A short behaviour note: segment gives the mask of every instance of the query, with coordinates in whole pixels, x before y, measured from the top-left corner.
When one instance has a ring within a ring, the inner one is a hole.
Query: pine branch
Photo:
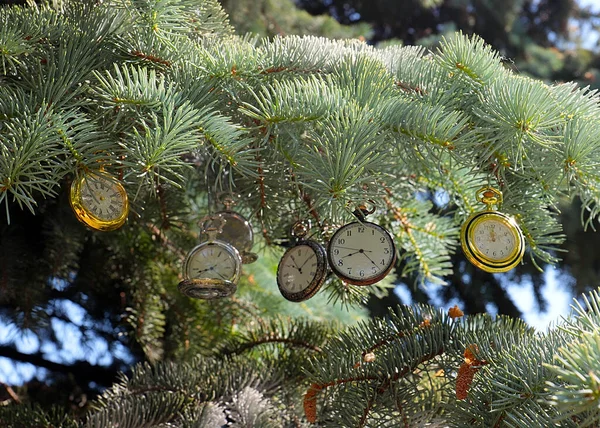
[[[292,348],[297,348],[318,353],[322,351],[321,346],[330,336],[334,330],[333,327],[326,324],[311,322],[307,320],[291,319],[286,319],[282,317],[279,317],[263,322],[259,319],[258,325],[239,333],[230,341],[225,343],[219,353],[225,355],[241,354],[261,345],[282,343]]]

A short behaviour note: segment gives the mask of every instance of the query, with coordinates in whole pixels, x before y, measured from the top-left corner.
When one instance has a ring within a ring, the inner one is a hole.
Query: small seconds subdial
[[[211,242],[197,247],[190,254],[186,262],[184,271],[188,279],[209,278],[227,281],[236,281],[239,274],[239,263],[237,254],[232,253],[230,249],[222,245],[218,242]]]
[[[281,293],[286,299],[297,302],[305,300],[313,296],[319,289],[326,278],[327,270],[327,265],[325,251],[323,247],[317,242],[308,240],[299,242],[297,245],[287,250],[280,261],[277,272],[277,282]]]
[[[477,250],[483,254],[489,259],[495,261],[500,261],[505,259],[514,252],[517,239],[516,233],[503,223],[489,219],[485,219],[474,226],[473,232],[474,240],[474,244]]]
[[[393,266],[396,260],[396,249],[391,235],[382,227],[374,223],[364,221],[349,223],[337,230],[330,240],[327,253],[331,267],[335,274],[348,283],[358,285],[368,285],[378,282],[386,276]]]

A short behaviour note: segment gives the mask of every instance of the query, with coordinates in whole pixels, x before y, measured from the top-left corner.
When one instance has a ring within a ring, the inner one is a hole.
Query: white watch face
[[[209,278],[230,281],[236,281],[239,271],[239,256],[223,246],[216,243],[209,242],[200,245],[193,249],[189,256],[185,264],[185,274],[191,279]]]
[[[355,222],[346,225],[339,229],[330,240],[328,252],[332,269],[341,277],[358,283],[367,282],[376,278],[380,280],[387,274],[395,261],[395,248],[392,238],[386,231],[376,224],[367,222],[361,223]]]
[[[478,222],[473,228],[472,236],[474,245],[477,250],[487,258],[492,261],[501,261],[513,256],[517,242],[517,238],[512,230],[505,224],[499,221],[492,219],[485,219]]]
[[[289,249],[284,255],[280,262],[277,275],[278,283],[281,289],[290,293],[298,293],[312,286],[319,269],[318,264],[318,258],[316,252],[309,245],[299,245]]]
[[[93,175],[89,175],[82,181],[81,188],[81,205],[101,221],[112,221],[120,218],[126,208],[126,200],[119,184],[101,176]]]

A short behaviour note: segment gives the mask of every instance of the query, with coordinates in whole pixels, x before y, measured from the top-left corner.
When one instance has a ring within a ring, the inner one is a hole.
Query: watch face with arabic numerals
[[[374,223],[364,221],[360,222],[356,221],[345,225],[338,229],[331,238],[327,250],[327,254],[331,268],[337,276],[348,283],[356,285],[371,285],[383,279],[393,267],[396,261],[396,249],[391,235],[382,227]]]
[[[277,281],[280,292],[287,299],[291,301],[298,302],[306,300],[310,298],[319,290],[326,278],[327,274],[327,263],[325,250],[319,243],[309,240],[298,242],[295,246],[288,249],[284,254],[278,266],[277,273]]]
[[[70,202],[77,218],[86,225],[97,230],[110,231],[117,229],[125,223],[129,212],[129,205],[126,191],[122,184],[114,177],[103,171],[82,173],[72,184],[70,194]]]
[[[500,212],[494,211],[483,211],[471,215],[465,222],[461,230],[461,244],[466,257],[474,265],[485,271],[493,273],[506,272],[519,264],[523,257],[525,248],[524,237],[518,225],[514,219]]]

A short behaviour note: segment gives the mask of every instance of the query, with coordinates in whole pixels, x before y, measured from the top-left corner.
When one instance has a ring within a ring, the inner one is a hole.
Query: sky
[[[584,6],[588,6],[586,5],[592,6],[595,10],[600,9],[600,0],[579,0],[579,3]]]
[[[571,306],[573,297],[569,288],[564,286],[558,281],[557,269],[553,267],[548,267],[545,272],[545,283],[540,292],[548,304],[546,312],[540,312],[534,298],[532,283],[527,281],[521,283],[507,282],[502,284],[519,310],[523,313],[523,318],[526,323],[541,332],[545,332],[549,327],[553,327],[560,323],[563,317],[567,318],[571,310]],[[443,286],[428,285],[426,291],[431,299],[432,303],[442,306],[442,301],[437,296],[438,289]],[[411,304],[412,302],[410,294],[406,288],[397,287],[395,291],[405,304]],[[487,308],[488,313],[496,315],[496,308],[492,307]],[[461,305],[458,300],[455,302],[450,302],[445,305],[449,308],[456,304]]]

